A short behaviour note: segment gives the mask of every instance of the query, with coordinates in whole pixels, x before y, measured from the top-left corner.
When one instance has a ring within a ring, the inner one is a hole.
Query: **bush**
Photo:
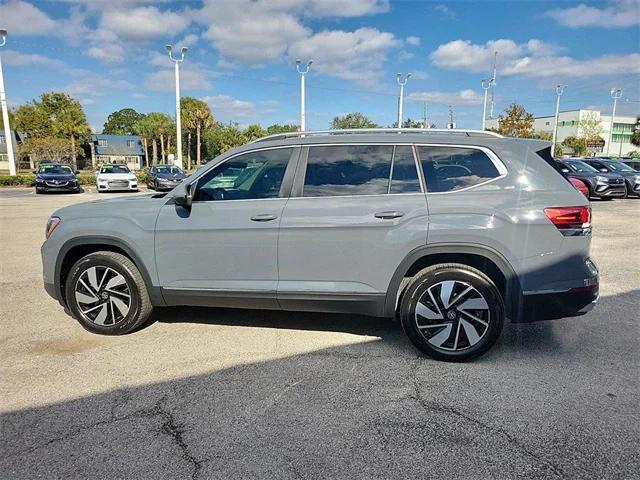
[[[31,174],[21,174],[16,176],[6,175],[0,175],[0,186],[35,186],[35,175]]]

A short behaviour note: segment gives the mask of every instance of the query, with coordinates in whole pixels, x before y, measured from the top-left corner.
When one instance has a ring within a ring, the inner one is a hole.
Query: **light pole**
[[[300,75],[300,131],[303,132],[306,130],[306,116],[305,93],[305,77],[309,70],[314,60],[307,60],[306,67],[303,71],[301,68],[302,63],[300,59],[296,59],[295,62],[297,71]]]
[[[397,72],[396,77],[397,82],[400,87],[400,92],[398,106],[398,124],[397,128],[402,128],[403,112],[404,87],[412,74],[408,72],[402,81],[402,74]]]
[[[174,160],[174,164],[180,168],[182,168],[182,148],[181,123],[180,89],[179,82],[179,64],[184,61],[185,54],[189,48],[185,47],[181,48],[181,58],[174,58],[172,54],[173,46],[167,44],[166,47],[169,57],[175,63],[175,83],[176,105],[176,142],[177,154]]]
[[[482,79],[481,81],[481,85],[484,91],[484,100],[482,118],[481,126],[481,130],[485,131],[486,117],[487,102],[488,96],[488,91],[491,87],[491,80],[489,79]]]
[[[614,125],[615,116],[617,101],[622,95],[622,89],[613,87],[610,91],[611,96],[614,101],[613,106],[611,120],[611,125],[609,131],[609,136],[607,144],[607,156],[609,156],[611,141],[612,143],[612,136]],[[621,145],[620,148],[621,151]]]
[[[557,100],[556,103],[555,116],[553,132],[552,139],[552,156],[555,152],[557,135],[558,124],[559,120],[559,114],[560,98],[563,93],[564,89],[567,85],[558,84],[556,87]]]
[[[13,149],[13,138],[11,134],[5,91],[2,67],[1,56],[0,57],[0,101],[2,112],[2,117],[4,125],[5,137],[7,148],[7,153],[9,164],[9,169],[10,175],[14,176],[17,174],[14,154]],[[6,39],[8,34],[6,29],[0,29],[0,48],[6,44]]]

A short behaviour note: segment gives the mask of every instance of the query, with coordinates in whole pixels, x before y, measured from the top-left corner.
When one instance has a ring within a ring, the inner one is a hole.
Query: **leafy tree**
[[[39,103],[34,100],[18,107],[14,112],[14,119],[11,123],[14,129],[25,133],[30,137],[53,136],[52,122],[46,111],[40,107]]]
[[[73,146],[77,150],[72,150],[71,144],[67,139],[54,137],[40,136],[28,137],[20,146],[19,151],[20,155],[28,155],[33,159],[37,161],[46,160],[51,160],[56,162],[60,162],[66,159],[73,158],[81,149],[77,146]]]
[[[152,122],[147,115],[146,115],[141,118],[133,125],[132,130],[134,134],[139,135],[142,139],[143,146],[144,148],[145,164],[147,167],[150,165],[149,160],[149,156],[148,152],[149,148],[149,142],[154,136],[153,126]]]
[[[70,139],[71,147],[71,159],[72,163],[76,168],[77,143],[85,143],[90,137],[91,131],[88,124],[82,107],[79,101],[64,93],[58,92],[51,92],[41,94],[40,108],[44,109],[51,121],[52,130],[55,135],[65,137]]]
[[[552,139],[552,134],[551,132],[539,131],[535,131],[532,136],[532,138],[543,140],[551,141]]]
[[[423,128],[423,122],[422,122],[408,118],[408,119],[404,120],[402,124],[403,129],[404,128]],[[395,123],[394,126],[395,128]]]
[[[267,133],[261,126],[257,124],[253,124],[245,128],[242,133],[244,137],[245,137],[247,141],[252,141],[267,135]]]
[[[201,155],[202,137],[203,131],[210,128],[213,124],[213,118],[209,106],[205,101],[197,99],[193,97],[184,97],[181,102],[181,117],[183,124],[187,130],[188,134],[188,146],[189,156],[188,161],[189,167],[191,162],[191,137],[194,132],[196,136],[196,162],[199,166],[201,162]]]
[[[581,156],[586,155],[588,151],[587,142],[586,138],[582,137],[570,136],[564,139],[561,145],[570,149],[573,151],[574,155]]]
[[[131,108],[125,108],[109,114],[107,121],[104,125],[103,130],[103,134],[126,135],[131,135],[136,133],[134,127],[144,116],[144,115]]]
[[[12,130],[15,130],[15,121],[14,114],[12,110],[9,110],[8,114],[9,118],[9,123]],[[4,124],[3,117],[4,116],[0,115],[0,130],[4,130]]]
[[[165,136],[170,135],[175,129],[172,119],[166,114],[159,112],[151,112],[137,124],[137,130],[141,130],[144,131],[144,138],[151,141],[152,145],[152,160],[153,164],[158,164],[158,142],[160,143],[161,157],[163,163],[165,160]]]
[[[534,115],[526,111],[523,106],[513,103],[505,109],[504,114],[499,116],[498,129],[498,133],[505,136],[525,138],[531,138],[534,133],[533,127],[534,119]]]
[[[333,118],[332,125],[332,129],[347,129],[370,128],[379,128],[379,126],[361,113],[357,112],[353,112],[342,116],[337,116]]]
[[[248,140],[240,129],[239,129],[237,124],[232,124],[226,125],[218,122],[204,132],[204,141],[207,155],[210,159],[232,148],[245,144]]]
[[[196,130],[197,126],[197,121],[194,112],[203,102],[193,97],[187,96],[181,98],[181,122],[183,131],[186,131],[187,135],[187,169],[191,170],[192,148],[192,137]]]
[[[631,142],[633,145],[640,146],[640,130],[635,130],[631,137]]]
[[[266,131],[268,135],[272,135],[282,133],[296,132],[299,131],[299,126],[292,124],[282,124],[284,125],[277,124],[273,124],[268,127]]]
[[[595,113],[590,112],[582,119],[578,121],[578,132],[580,132],[580,136],[588,140],[594,140],[599,139],[601,134],[602,130],[601,122]]]

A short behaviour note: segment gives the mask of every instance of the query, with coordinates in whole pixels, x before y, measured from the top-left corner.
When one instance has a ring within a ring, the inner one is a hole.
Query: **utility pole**
[[[610,91],[611,97],[613,100],[613,106],[611,120],[611,125],[609,131],[609,136],[607,144],[607,156],[609,156],[611,141],[612,143],[612,136],[614,125],[616,108],[617,104],[617,100],[622,97],[622,89],[614,87]],[[621,145],[620,146],[620,153],[621,151]]]
[[[2,117],[4,125],[5,137],[7,148],[7,153],[9,165],[9,171],[11,176],[15,176],[17,173],[13,147],[13,135],[12,137],[9,121],[8,110],[5,91],[1,59],[0,55],[0,101],[2,112]],[[0,29],[0,48],[6,44],[6,39],[8,34],[6,29]]]
[[[454,113],[452,105],[449,105],[449,123],[447,124],[447,128],[450,129],[454,129],[456,128],[455,119]]]
[[[183,46],[181,49],[181,58],[174,58],[172,55],[172,45],[166,45],[169,57],[175,63],[175,85],[176,107],[176,145],[177,153],[174,162],[175,165],[182,169],[182,147],[181,124],[180,86],[179,81],[179,64],[184,61],[185,54],[189,48]]]
[[[423,110],[423,129],[427,129],[431,127],[429,125],[428,114],[428,108],[427,101],[424,101]]]
[[[498,53],[496,50],[494,53],[493,72],[492,77],[490,80],[491,92],[490,113],[489,118],[494,119],[495,93],[496,80],[497,68],[497,57]]]
[[[400,91],[398,105],[398,123],[397,128],[402,128],[403,112],[404,87],[412,74],[408,72],[405,76],[403,81],[401,78],[402,74],[397,72],[396,77],[397,82],[400,87]]]
[[[484,98],[482,118],[481,126],[481,130],[485,131],[486,117],[487,101],[488,95],[488,91],[491,86],[491,80],[489,79],[482,79],[481,81],[481,85],[484,91]]]
[[[300,76],[300,87],[301,91],[300,96],[300,131],[303,132],[306,130],[306,121],[305,88],[305,77],[309,70],[313,62],[312,60],[308,60],[305,70],[301,70],[301,60],[296,58],[296,68]]]
[[[564,89],[567,85],[558,84],[556,87],[557,99],[556,104],[554,125],[552,139],[552,155],[555,153],[557,136],[557,132],[559,120],[559,114],[560,98],[563,93]]]

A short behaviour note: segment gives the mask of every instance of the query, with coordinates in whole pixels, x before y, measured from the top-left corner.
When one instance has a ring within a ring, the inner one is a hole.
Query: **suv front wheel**
[[[504,312],[502,296],[492,280],[479,270],[463,264],[437,264],[422,270],[411,279],[402,298],[399,311],[403,329],[417,348],[435,359],[451,361],[463,361],[472,359],[486,352],[496,341],[502,329]]]
[[[122,335],[134,331],[146,321],[152,311],[152,307],[144,280],[134,263],[124,255],[109,251],[100,251],[85,256],[75,263],[68,274],[65,285],[65,294],[66,302],[73,315],[84,328],[94,333],[109,335]]]

